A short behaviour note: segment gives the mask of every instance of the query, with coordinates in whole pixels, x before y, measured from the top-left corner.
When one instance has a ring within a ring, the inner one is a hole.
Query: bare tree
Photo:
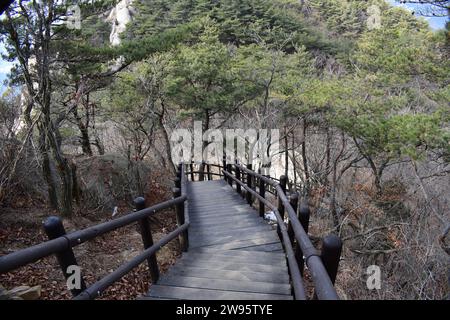
[[[446,0],[397,0],[396,2],[403,4],[409,4],[414,6],[414,13],[417,13],[419,15],[429,17],[445,17],[450,15],[450,1]]]

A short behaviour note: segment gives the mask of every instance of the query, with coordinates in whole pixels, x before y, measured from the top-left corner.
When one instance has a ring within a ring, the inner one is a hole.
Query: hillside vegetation
[[[131,18],[118,45],[110,45],[111,21],[106,19],[118,1],[75,1],[81,9],[81,27],[73,29],[67,22],[66,9],[73,1],[44,2],[40,4],[18,0],[3,14],[0,25],[0,40],[6,50],[3,59],[15,62],[8,79],[9,88],[0,99],[0,206],[12,215],[19,215],[22,208],[44,207],[69,219],[112,211],[115,206],[127,207],[136,195],[171,189],[148,183],[149,172],[159,172],[162,186],[173,177],[171,133],[180,128],[193,128],[193,121],[202,121],[202,129],[252,128],[280,129],[281,162],[276,165],[295,183],[302,186],[298,191],[309,200],[312,209],[311,234],[337,233],[344,240],[344,251],[337,282],[338,293],[345,299],[444,299],[448,293],[447,281],[450,220],[450,37],[448,29],[432,30],[425,20],[383,0],[354,1],[330,0],[256,0],[224,1],[189,0],[121,1],[119,5],[128,5]],[[381,290],[367,290],[365,269],[371,265],[381,266],[383,283]],[[99,168],[100,174],[90,175],[88,168]]]

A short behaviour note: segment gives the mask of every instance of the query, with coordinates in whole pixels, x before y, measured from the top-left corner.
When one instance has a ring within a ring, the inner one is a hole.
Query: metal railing
[[[179,165],[175,185],[173,199],[145,208],[145,199],[141,197],[135,200],[135,211],[119,218],[67,234],[59,217],[49,217],[44,224],[44,229],[50,240],[0,257],[0,273],[8,272],[46,257],[55,254],[66,279],[71,275],[68,271],[69,266],[78,265],[72,248],[97,237],[138,221],[144,245],[144,251],[122,265],[114,271],[87,288],[81,277],[81,288],[70,290],[76,300],[95,299],[110,286],[146,260],[148,261],[152,282],[156,283],[160,277],[155,253],[168,243],[178,237],[183,251],[187,251],[189,245],[188,238],[189,216],[187,200],[185,165]],[[154,244],[148,218],[161,211],[175,206],[177,217],[177,228]]]

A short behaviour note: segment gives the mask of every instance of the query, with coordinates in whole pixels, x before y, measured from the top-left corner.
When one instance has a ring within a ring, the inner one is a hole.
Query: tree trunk
[[[99,154],[100,155],[104,155],[105,153],[105,149],[103,144],[98,136],[96,136],[95,139],[94,145],[95,145]]]
[[[338,160],[336,158],[335,160],[332,167],[331,192],[330,207],[331,214],[332,212],[333,222],[335,227],[337,231],[337,233],[339,233],[340,225],[340,221],[336,206],[336,199],[337,179],[337,164]]]
[[[375,163],[371,157],[367,156],[366,157],[366,158],[369,163],[369,164],[374,176],[374,183],[376,190],[377,196],[381,195],[382,192],[381,179],[382,172],[383,170],[377,168],[377,167]]]
[[[53,209],[58,210],[59,206],[58,205],[58,197],[57,192],[56,183],[53,176],[51,168],[51,161],[49,155],[49,151],[48,144],[45,131],[41,126],[38,126],[39,130],[39,151],[42,158],[42,162],[41,163],[43,175],[45,180],[47,184],[48,198],[50,204]]]
[[[90,142],[89,135],[87,128],[80,128],[81,136],[81,140],[82,150],[83,154],[90,156],[94,155],[93,154]]]
[[[297,181],[297,163],[295,155],[295,148],[294,150],[295,142],[295,131],[293,135],[292,133],[292,144],[293,148],[292,155],[293,171],[294,179],[294,190],[296,189]]]
[[[389,161],[389,160],[384,161],[384,163],[378,168],[371,156],[367,153],[365,151],[358,141],[354,136],[353,140],[361,155],[367,160],[372,171],[374,176],[374,185],[376,189],[377,195],[377,196],[381,195],[382,192],[381,179],[382,174],[387,165]]]
[[[81,133],[80,140],[81,145],[83,154],[88,156],[92,156],[93,154],[91,146],[87,129],[83,128],[79,128]]]
[[[170,170],[175,176],[176,170],[176,165],[178,164],[174,164],[172,160],[172,150],[170,141],[168,133],[164,123],[165,107],[164,103],[162,101],[162,111],[158,118],[159,124],[162,129],[163,138],[166,146],[165,150],[166,152],[167,161],[170,165],[169,171]]]
[[[88,156],[92,156],[93,154],[90,141],[88,125],[85,124],[80,116],[79,117],[78,110],[78,106],[77,106],[73,109],[73,113],[78,127],[80,132],[80,141],[82,149],[83,154]],[[86,111],[86,116],[89,117],[88,111]],[[88,120],[85,121],[88,122]]]
[[[77,169],[76,164],[72,161],[70,165],[71,166],[71,170],[73,187],[73,198],[77,204],[78,206],[80,203],[81,190],[78,183],[78,182],[76,170],[77,172]]]
[[[62,184],[61,210],[64,217],[71,217],[73,212],[72,204],[73,200],[73,183],[72,170],[67,159],[63,155],[56,138],[56,133],[54,133],[58,130],[53,127],[53,124],[50,120],[47,132],[47,136],[49,140],[51,148],[52,148],[53,156],[56,162],[58,171]]]
[[[323,178],[323,182],[326,188],[327,187],[329,186],[329,174],[331,171],[330,167],[331,159],[331,138],[330,129],[331,128],[327,127],[326,132],[326,154],[325,171]]]
[[[287,131],[285,127],[285,135],[284,139],[285,147],[285,176],[288,177],[289,167],[289,153],[288,142]]]
[[[307,124],[305,118],[303,121],[303,140],[301,148],[302,148],[302,157],[303,165],[305,176],[305,195],[309,195],[310,185],[310,177],[307,158],[306,144]]]
[[[201,156],[202,162],[199,167],[200,174],[199,175],[199,181],[203,181],[204,179],[204,173],[205,169],[204,160],[203,158],[204,154],[203,154],[206,149],[208,145],[208,142],[203,140],[203,136],[202,139],[202,148],[201,153],[202,151],[202,158]],[[204,115],[205,117],[203,125],[203,133],[205,133],[208,129],[209,131],[210,121],[210,114],[208,109],[206,109]]]

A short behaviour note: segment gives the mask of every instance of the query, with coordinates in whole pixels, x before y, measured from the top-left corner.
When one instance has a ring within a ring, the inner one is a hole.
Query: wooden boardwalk
[[[223,180],[201,182],[188,182],[188,188],[190,225],[189,230],[189,251],[183,254],[182,258],[165,274],[161,277],[157,284],[152,285],[145,299],[222,300],[292,300],[291,287],[285,255],[275,229],[259,217],[258,213]]]

